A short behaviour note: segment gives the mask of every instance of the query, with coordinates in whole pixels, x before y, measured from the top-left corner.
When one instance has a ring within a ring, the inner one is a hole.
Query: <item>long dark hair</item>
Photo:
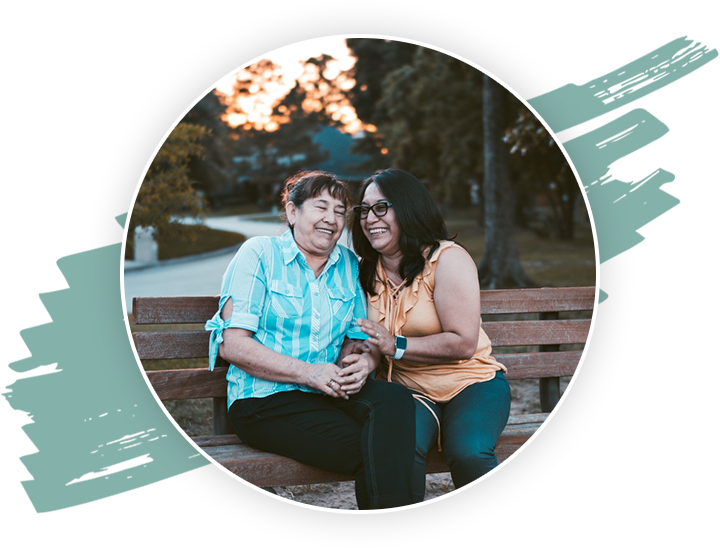
[[[409,286],[417,275],[424,270],[426,259],[423,251],[429,247],[428,258],[439,247],[440,241],[450,239],[444,220],[434,200],[421,182],[409,173],[398,169],[387,169],[377,171],[363,182],[356,203],[360,203],[369,185],[375,183],[392,206],[400,231],[399,245],[402,256],[399,272],[403,280],[403,285]],[[376,295],[374,284],[377,265],[380,255],[371,245],[362,230],[359,216],[354,214],[352,228],[353,247],[360,258],[360,279],[363,289],[370,295]]]

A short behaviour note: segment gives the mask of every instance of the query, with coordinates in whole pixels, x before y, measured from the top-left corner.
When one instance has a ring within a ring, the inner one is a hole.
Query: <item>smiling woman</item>
[[[330,253],[337,243],[344,228],[348,203],[339,186],[335,185],[336,180],[319,178],[315,186],[303,181],[309,177],[317,177],[321,172],[312,172],[306,175],[297,175],[288,181],[283,198],[288,224],[298,247],[317,276],[321,273]]]
[[[252,446],[331,471],[355,475],[358,509],[390,508],[422,501],[413,495],[414,405],[410,391],[398,384],[374,381],[371,376],[380,358],[364,342],[356,321],[366,318],[366,299],[358,279],[358,259],[348,248],[337,244],[345,224],[345,215],[351,201],[348,186],[324,170],[298,174],[287,181],[282,195],[289,228],[281,237],[253,237],[243,244],[225,272],[217,314],[205,326],[210,332],[210,370],[219,357],[229,362],[227,396],[230,421],[238,436]]]
[[[361,328],[368,336],[367,344],[382,356],[377,377],[410,388],[416,401],[416,497],[424,498],[425,484],[422,477],[428,452],[435,444],[444,451],[456,487],[467,485],[499,465],[494,447],[508,419],[510,408],[510,391],[505,375],[507,368],[492,357],[490,341],[481,326],[479,285],[475,265],[469,254],[449,237],[442,215],[422,183],[409,173],[396,169],[379,170],[364,182],[360,191],[361,201],[353,227],[353,244],[360,257],[360,276],[369,300],[369,319],[359,321]]]

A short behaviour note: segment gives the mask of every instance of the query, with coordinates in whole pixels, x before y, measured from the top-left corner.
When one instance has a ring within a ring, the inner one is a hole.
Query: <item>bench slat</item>
[[[485,322],[483,328],[495,347],[506,346],[525,346],[571,344],[584,343],[588,336],[591,320],[561,320],[500,322]],[[133,333],[133,340],[141,360],[195,358],[199,358],[208,356],[209,332],[201,331],[147,331]]]
[[[191,323],[204,323],[217,312],[219,301],[219,296],[186,296],[182,297],[133,297],[133,323],[138,324],[168,324]]]
[[[508,368],[508,372],[506,376],[509,380],[528,379],[538,379],[555,377],[572,376],[575,372],[582,356],[582,350],[573,350],[575,351],[542,352],[503,354],[495,354],[494,357]]]
[[[563,288],[541,288],[490,290],[481,290],[481,314],[502,314],[552,312],[581,311],[593,310],[595,297],[595,287],[565,287]]]
[[[566,288],[517,289],[507,290],[481,290],[481,313],[486,314],[501,314],[576,311],[593,310],[595,291],[595,287],[571,287]],[[219,296],[185,296],[183,297],[133,297],[133,323],[138,324],[158,324],[203,323],[213,316],[218,309]]]
[[[260,487],[272,487],[353,480],[352,476],[325,471],[296,461],[292,459],[252,448],[242,442],[234,434],[221,436],[202,436],[193,438],[194,442],[213,459],[240,477]],[[501,463],[534,434],[548,414],[531,414],[510,417],[508,424],[499,438],[496,448],[498,459]],[[429,453],[427,459],[427,473],[437,473],[449,471],[444,455],[435,447]]]
[[[227,384],[226,377],[228,367],[216,367],[212,372],[206,369],[193,369],[145,371],[160,401],[172,400],[193,399],[223,397],[227,396]]]
[[[482,326],[492,343],[492,347],[511,346],[557,345],[566,344],[581,344],[586,342],[589,332],[591,320],[587,319],[580,319],[576,320],[512,321],[484,322]]]
[[[133,340],[139,356],[141,360],[200,358],[208,357],[210,332],[200,331],[177,331],[159,332],[147,331],[147,332],[133,332]]]
[[[227,388],[227,367],[218,366],[211,372],[206,369],[189,369],[146,371],[148,378],[161,401],[172,400],[225,397]],[[548,378],[574,375],[583,351],[578,351],[513,354],[499,354],[495,357],[508,368],[508,380]]]

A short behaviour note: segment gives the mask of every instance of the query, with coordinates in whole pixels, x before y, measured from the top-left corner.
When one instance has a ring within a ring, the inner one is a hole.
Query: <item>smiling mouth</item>
[[[318,231],[325,234],[331,235],[335,234],[333,233],[335,232],[328,229],[322,228],[317,228],[317,232]]]
[[[374,235],[383,234],[387,232],[387,229],[375,228],[377,229],[371,229],[369,232],[370,235]]]

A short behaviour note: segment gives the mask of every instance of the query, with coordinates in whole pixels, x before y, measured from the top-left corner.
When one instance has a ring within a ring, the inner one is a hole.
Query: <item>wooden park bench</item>
[[[483,327],[492,342],[496,358],[508,368],[507,380],[524,379],[538,379],[542,413],[511,416],[497,444],[496,451],[500,462],[509,457],[535,433],[560,398],[560,377],[572,376],[579,362],[589,331],[595,294],[595,287],[563,288],[489,290],[481,292]],[[226,389],[227,364],[219,358],[213,373],[204,368],[146,371],[148,378],[161,401],[213,398],[213,434],[191,438],[209,456],[240,477],[260,487],[287,486],[352,480],[352,477],[329,472],[283,457],[255,449],[242,442],[232,431],[227,416]],[[203,323],[214,315],[218,307],[218,297],[135,297],[133,301],[133,322],[138,325],[197,324],[186,331],[137,331],[132,334],[140,360],[166,360],[207,357],[209,334],[203,330]],[[449,471],[443,455],[434,448],[427,460],[427,474]]]

